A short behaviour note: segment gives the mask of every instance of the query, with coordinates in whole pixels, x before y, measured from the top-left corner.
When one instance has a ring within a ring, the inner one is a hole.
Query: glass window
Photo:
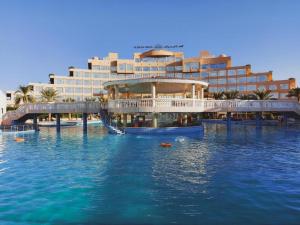
[[[126,64],[124,63],[120,64],[118,64],[118,70],[124,71],[125,69],[126,71]]]
[[[150,71],[158,71],[158,67],[150,67]]]
[[[213,93],[216,92],[217,92],[217,87],[209,87],[209,92]]]
[[[269,90],[277,90],[277,86],[275,85],[269,85]]]
[[[217,84],[218,83],[218,79],[209,79],[209,84]]]
[[[265,85],[261,85],[257,88],[260,90],[266,90],[266,86]]]
[[[84,85],[88,86],[92,84],[93,83],[89,80],[84,80]]]
[[[236,70],[228,70],[228,76],[232,76],[236,75]]]
[[[222,78],[223,79],[218,79],[218,84],[226,84],[226,79]]]
[[[256,85],[248,85],[247,88],[248,91],[255,91],[256,89]]]
[[[236,86],[228,86],[227,89],[229,91],[235,91],[237,89]]]
[[[287,84],[280,84],[280,89],[289,89],[289,85]]]
[[[138,66],[136,66],[135,69],[135,71],[142,71],[142,67]]]
[[[174,71],[175,69],[175,67],[173,66],[167,66],[166,69],[168,71]]]
[[[75,92],[78,93],[82,93],[82,88],[77,88],[79,87],[75,88]]]
[[[90,88],[84,88],[83,91],[85,93],[91,93],[92,91],[92,89]]]
[[[75,83],[75,80],[73,80],[67,79],[65,82],[65,84],[72,85]]]
[[[256,82],[256,76],[249,76],[251,77],[247,77],[247,82],[251,83]]]
[[[260,82],[267,81],[267,76],[265,75],[261,75],[257,77],[259,78],[258,79]]]
[[[211,71],[210,73],[210,77],[216,77],[218,75],[217,71]]]
[[[209,67],[209,65],[207,64],[202,64],[201,67],[201,69],[208,69]]]
[[[240,77],[238,78],[237,79],[237,83],[246,83],[247,82],[247,78],[245,77]]]
[[[150,67],[143,67],[143,71],[150,71]]]
[[[57,92],[60,94],[64,93],[63,92],[63,88],[61,87],[56,87]]]
[[[126,64],[126,71],[133,71],[133,65],[131,64]]]
[[[64,84],[64,79],[55,79],[54,82],[56,84]]]
[[[76,80],[76,85],[82,85],[82,80]]]
[[[199,63],[197,62],[187,62],[189,63],[185,63],[185,70],[189,71],[194,70],[198,70],[199,68]]]
[[[93,83],[94,86],[100,86],[101,85],[101,81],[99,80],[94,80]]]
[[[246,91],[246,86],[244,85],[238,85],[237,88],[238,91]]]
[[[227,90],[226,89],[225,87],[218,87],[218,92],[222,92],[223,90],[223,92]]]
[[[236,79],[234,78],[228,78],[227,81],[229,83],[236,83]]]
[[[238,69],[237,72],[238,75],[242,75],[246,74],[246,70],[244,69]]]
[[[165,71],[166,70],[165,67],[158,67],[158,70],[161,71]]]
[[[209,73],[207,72],[201,72],[201,77],[204,78],[208,77],[209,75]]]
[[[218,73],[219,76],[226,76],[226,70],[220,70]]]
[[[178,71],[182,71],[182,66],[175,66],[175,70]]]
[[[68,88],[65,88],[65,92],[68,93],[73,93],[74,92],[74,88],[70,87],[66,87]]]

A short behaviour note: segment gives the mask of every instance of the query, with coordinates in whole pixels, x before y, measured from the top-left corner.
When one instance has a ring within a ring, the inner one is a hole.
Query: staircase
[[[108,129],[109,133],[114,134],[122,135],[125,134],[124,130],[121,129],[116,126],[111,125],[111,119],[107,111],[108,110],[102,109],[101,108],[100,113],[101,119],[105,127]]]

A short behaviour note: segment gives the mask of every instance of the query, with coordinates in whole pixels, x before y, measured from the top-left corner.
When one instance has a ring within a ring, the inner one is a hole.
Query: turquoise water
[[[102,127],[90,126],[88,135],[83,134],[81,128],[63,128],[61,134],[57,135],[54,128],[43,129],[37,134],[24,134],[25,142],[16,144],[13,135],[0,135],[0,224],[137,224],[300,224],[300,129],[293,128],[264,127],[260,129],[248,126],[233,126],[229,131],[222,125],[207,125],[203,137],[123,136],[108,135]],[[160,148],[159,143],[168,141],[173,144],[173,148]]]

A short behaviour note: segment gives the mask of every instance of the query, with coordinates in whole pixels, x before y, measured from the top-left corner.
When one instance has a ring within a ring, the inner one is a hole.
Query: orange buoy
[[[24,138],[16,137],[15,140],[17,142],[24,142],[26,140]]]
[[[161,143],[160,146],[163,147],[171,147],[173,145],[170,143]]]

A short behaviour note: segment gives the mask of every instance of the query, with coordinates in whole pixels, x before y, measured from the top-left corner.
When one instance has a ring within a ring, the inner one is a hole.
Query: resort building
[[[0,124],[1,124],[3,116],[6,112],[6,108],[7,104],[6,101],[6,97],[5,93],[0,90]]]
[[[290,78],[286,80],[273,80],[272,75],[272,71],[258,72],[252,72],[251,65],[233,66],[231,57],[223,54],[215,56],[206,51],[202,51],[197,57],[185,58],[183,52],[177,52],[160,49],[153,49],[148,51],[140,53],[134,53],[133,58],[129,59],[120,59],[118,53],[109,53],[107,57],[102,58],[94,57],[88,60],[88,68],[84,69],[81,68],[69,67],[68,76],[62,76],[54,74],[49,74],[49,83],[30,83],[33,87],[34,96],[38,99],[40,98],[40,93],[43,88],[52,88],[56,89],[59,95],[59,101],[66,99],[71,98],[77,101],[84,101],[84,99],[108,93],[104,90],[103,83],[109,81],[128,79],[162,77],[167,78],[190,79],[203,81],[209,84],[208,93],[237,90],[242,94],[247,94],[259,89],[271,90],[274,99],[286,99],[289,89],[296,87],[296,78]]]

